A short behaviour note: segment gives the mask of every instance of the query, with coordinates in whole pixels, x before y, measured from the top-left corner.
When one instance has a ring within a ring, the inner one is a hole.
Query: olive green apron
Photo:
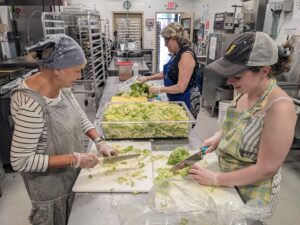
[[[233,100],[232,105],[228,108],[225,119],[222,126],[222,138],[220,142],[218,147],[219,157],[219,162],[221,171],[226,172],[234,171],[243,168],[247,167],[256,163],[256,159],[251,158],[243,156],[240,152],[243,136],[243,132],[249,120],[253,117],[254,113],[262,109],[265,105],[267,98],[274,87],[276,87],[276,81],[271,80],[269,84],[263,94],[253,106],[246,111],[238,111],[236,108],[236,103],[240,96],[238,96]],[[272,192],[272,178],[266,180],[260,181],[250,185],[237,187],[239,193],[244,201],[245,202],[256,199],[259,199],[262,204],[261,206],[267,206],[270,200]],[[263,126],[263,120],[262,122],[261,126]],[[258,152],[258,149],[255,151]]]
[[[64,167],[66,168],[53,169],[49,168],[46,172],[23,172],[22,175],[25,185],[33,206],[31,214],[29,218],[31,223],[35,225],[66,225],[71,209],[74,197],[74,193],[72,192],[72,188],[77,177],[79,170],[72,167]],[[50,155],[56,155],[69,154],[75,152],[82,152],[84,148],[83,143],[81,116],[73,102],[70,93],[66,90],[62,90],[62,100],[56,105],[50,105],[46,103],[44,98],[39,94],[27,88],[18,88],[12,91],[12,95],[19,91],[23,93],[27,96],[37,101],[42,107],[47,128],[47,145],[45,154]]]

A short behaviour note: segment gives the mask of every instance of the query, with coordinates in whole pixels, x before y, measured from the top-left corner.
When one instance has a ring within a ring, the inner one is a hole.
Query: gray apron
[[[30,222],[35,225],[63,225],[67,224],[71,209],[74,197],[74,193],[72,193],[72,188],[77,177],[79,170],[72,167],[66,167],[64,168],[54,169],[50,168],[45,172],[23,172],[22,176],[33,206],[31,214],[29,218]],[[37,101],[41,106],[43,110],[47,128],[47,146],[45,154],[52,155],[56,155],[69,154],[75,152],[83,152],[83,141],[81,119],[80,113],[72,101],[70,94],[67,90],[62,90],[62,101],[58,104],[54,106],[48,105],[41,95],[29,89],[23,88],[18,88],[12,91],[12,95],[17,92],[20,91],[29,97]]]

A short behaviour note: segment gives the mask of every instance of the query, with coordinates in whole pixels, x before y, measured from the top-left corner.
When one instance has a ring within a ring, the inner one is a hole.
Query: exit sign
[[[176,2],[167,2],[166,9],[169,10],[175,10],[177,6]]]

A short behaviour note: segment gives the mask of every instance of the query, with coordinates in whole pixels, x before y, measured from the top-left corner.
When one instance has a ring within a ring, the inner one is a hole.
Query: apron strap
[[[274,104],[282,100],[287,100],[285,101],[293,102],[293,100],[289,97],[280,97],[274,100],[264,109],[262,113],[266,113],[273,105]]]

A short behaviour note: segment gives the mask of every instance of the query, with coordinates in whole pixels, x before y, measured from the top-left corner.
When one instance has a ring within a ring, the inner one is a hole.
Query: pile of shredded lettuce
[[[168,159],[168,160],[167,164],[170,165],[174,165],[190,156],[190,155],[189,151],[182,147],[178,147],[174,149],[170,155]]]
[[[190,126],[189,119],[185,110],[182,106],[176,103],[166,102],[148,102],[146,103],[135,103],[113,104],[108,105],[104,112],[102,127],[104,131],[105,138],[110,139],[140,138],[165,138],[170,137],[174,138],[179,137],[188,137]]]
[[[157,96],[156,94],[153,94],[149,92],[149,87],[151,86],[147,83],[143,83],[139,81],[136,81],[136,82],[130,85],[130,90],[127,90],[129,91],[119,93],[120,96],[127,97],[127,96],[134,97],[139,97],[144,96],[148,98],[153,98]]]

